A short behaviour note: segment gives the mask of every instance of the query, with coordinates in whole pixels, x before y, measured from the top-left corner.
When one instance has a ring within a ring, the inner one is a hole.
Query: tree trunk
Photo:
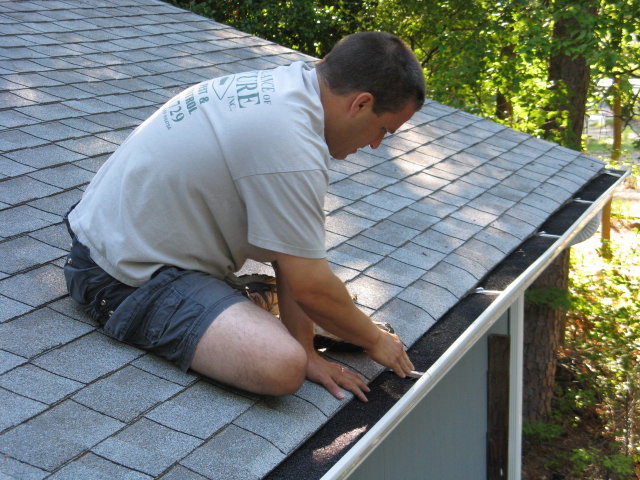
[[[550,89],[558,93],[557,104],[549,106],[549,110],[554,113],[543,126],[545,138],[559,143],[566,147],[578,150],[582,150],[582,137],[586,107],[587,95],[590,77],[590,67],[585,56],[572,53],[571,49],[578,46],[573,39],[579,33],[585,29],[584,22],[580,22],[582,15],[596,15],[595,0],[584,0],[579,2],[567,0],[557,0],[556,5],[560,10],[566,7],[573,7],[575,14],[571,16],[561,16],[554,25],[553,32],[553,43],[569,45],[560,47],[550,58],[548,74],[548,78],[551,85]],[[562,120],[565,113],[567,117],[566,123]],[[562,86],[566,90],[566,94],[561,93]]]
[[[549,113],[553,113],[543,127],[546,139],[556,141],[566,147],[581,150],[590,68],[585,57],[576,53],[579,44],[574,40],[582,33],[582,38],[589,38],[592,32],[585,32],[588,16],[592,17],[597,13],[596,0],[556,0],[554,6],[561,13],[554,24],[553,41],[561,46],[550,57],[548,75],[552,90],[556,91],[555,104],[547,106]],[[566,320],[566,313],[562,308],[553,309],[548,306],[525,304],[523,418],[529,421],[546,421],[550,412],[554,389],[558,347],[563,344]],[[569,249],[565,249],[532,285],[531,289],[542,289],[557,287],[567,290],[568,285],[569,259]],[[563,123],[563,115],[568,116]]]
[[[496,93],[496,117],[502,120],[513,120],[513,104],[509,98],[511,93],[510,91],[503,92],[499,88]],[[512,61],[515,57],[515,49],[513,45],[505,45],[501,51],[501,58],[506,59],[506,61]]]
[[[513,115],[513,105],[501,91],[497,91],[496,96],[496,116],[501,120],[508,120],[512,119]]]
[[[554,389],[558,347],[563,344],[566,321],[566,312],[561,308],[553,309],[546,305],[533,305],[526,302],[525,307],[524,332],[524,374],[523,397],[523,417],[530,422],[537,421],[546,422],[550,412]],[[547,289],[551,287],[556,287],[567,290],[568,284],[569,258],[570,250],[566,248],[558,256],[534,282],[529,289]]]

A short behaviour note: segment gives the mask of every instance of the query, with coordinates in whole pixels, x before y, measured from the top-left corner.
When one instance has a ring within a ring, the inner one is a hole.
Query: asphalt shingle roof
[[[307,382],[296,395],[279,398],[261,397],[212,383],[190,372],[184,373],[157,357],[108,338],[67,296],[61,271],[69,240],[60,216],[81,197],[84,187],[121,141],[162,103],[189,85],[220,75],[314,59],[155,0],[29,0],[0,2],[0,454],[0,477],[28,479],[90,478],[243,479],[264,477],[353,397],[338,401],[318,385]],[[390,321],[409,347],[581,187],[603,168],[598,160],[429,100],[423,109],[377,150],[366,149],[334,165],[326,205],[330,263],[362,309],[376,318]],[[363,355],[330,354],[372,380],[382,369]],[[265,265],[250,263],[246,268],[268,271]]]

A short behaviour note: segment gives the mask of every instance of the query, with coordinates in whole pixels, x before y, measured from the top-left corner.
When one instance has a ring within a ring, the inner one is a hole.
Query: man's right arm
[[[369,317],[356,307],[342,281],[333,274],[326,259],[309,259],[279,253],[277,259],[279,274],[284,276],[290,289],[291,296],[307,315],[322,328],[352,343],[363,347],[371,358],[378,363],[392,369],[396,374],[402,377],[411,372],[414,368],[406,353],[404,346],[397,336],[380,330]]]

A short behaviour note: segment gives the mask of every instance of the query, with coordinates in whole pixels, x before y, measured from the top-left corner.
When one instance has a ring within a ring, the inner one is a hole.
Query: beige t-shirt
[[[324,139],[324,118],[316,72],[300,61],[289,66],[231,75],[195,85],[170,100],[131,134],[98,172],[69,218],[72,229],[82,243],[89,247],[93,260],[113,277],[130,286],[141,286],[159,268],[166,265],[209,273],[219,278],[242,267],[246,259],[273,261],[277,252],[309,258],[326,257],[323,202],[328,185],[329,152]]]

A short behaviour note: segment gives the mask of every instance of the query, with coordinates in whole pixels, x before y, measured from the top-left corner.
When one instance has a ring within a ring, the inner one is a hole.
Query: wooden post
[[[489,352],[488,365],[488,420],[487,443],[487,480],[504,480],[508,478],[509,449],[509,416],[510,404],[509,400],[510,384],[510,335],[490,335],[488,341]]]

